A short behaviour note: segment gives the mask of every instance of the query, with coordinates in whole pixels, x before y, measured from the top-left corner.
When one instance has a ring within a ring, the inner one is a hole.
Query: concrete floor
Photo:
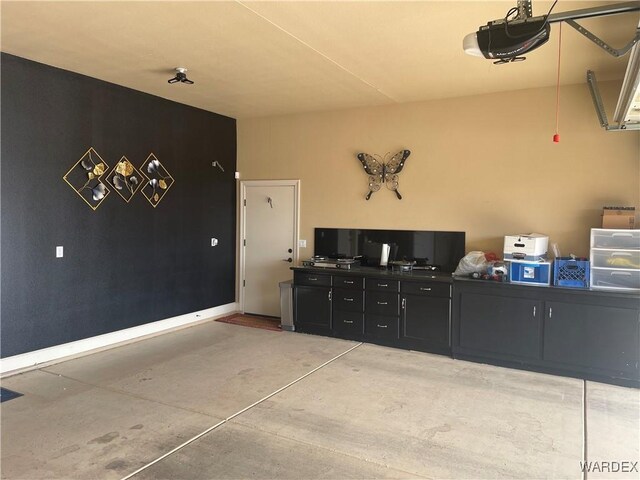
[[[213,426],[219,426],[135,475],[133,479],[184,478],[196,479],[225,478],[490,478],[582,478],[581,465],[586,450],[587,461],[640,461],[640,390],[465,362],[438,356],[315,336],[264,330],[212,322],[4,379],[1,385],[26,395],[1,404],[1,474],[5,479],[66,478],[123,478],[154,461]],[[588,473],[588,478],[639,478],[638,472],[618,473]]]

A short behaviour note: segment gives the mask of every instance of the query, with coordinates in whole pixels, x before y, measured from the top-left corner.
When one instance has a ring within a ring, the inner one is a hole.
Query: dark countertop
[[[355,266],[349,269],[324,268],[299,266],[297,267],[291,267],[291,270],[319,274],[347,276],[382,277],[403,280],[422,281],[426,280],[447,283],[452,283],[453,278],[451,273],[436,272],[424,270],[414,270],[410,272],[399,273],[393,272],[389,269],[374,267],[369,267]]]
[[[527,290],[534,289],[543,289],[560,292],[563,294],[583,294],[596,295],[610,297],[617,297],[626,299],[633,298],[637,298],[640,302],[640,292],[629,290],[610,290],[583,288],[549,285],[533,285],[505,282],[500,282],[489,280],[480,280],[467,277],[453,277],[456,283],[487,285],[500,285],[512,289],[523,289]]]
[[[466,277],[453,277],[451,273],[435,272],[423,270],[414,270],[410,272],[399,273],[393,272],[389,269],[370,267],[355,266],[349,269],[322,268],[298,266],[290,269],[294,271],[330,275],[350,276],[379,277],[413,281],[432,281],[446,283],[460,282],[467,284],[494,286],[503,286],[510,289],[546,289],[571,294],[589,294],[623,298],[625,299],[636,298],[640,301],[640,292],[619,290],[605,290],[577,288],[549,285],[532,285],[474,279]]]

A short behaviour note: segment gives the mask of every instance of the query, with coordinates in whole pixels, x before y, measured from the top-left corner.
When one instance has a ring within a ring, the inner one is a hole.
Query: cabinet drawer
[[[395,280],[380,279],[370,278],[366,278],[366,290],[385,291],[399,292],[399,281]]]
[[[346,312],[334,310],[333,321],[333,329],[338,332],[348,334],[357,334],[362,335],[364,330],[364,316],[362,313]]]
[[[364,304],[364,292],[345,289],[334,288],[332,297],[334,310],[353,312],[363,312]]]
[[[445,297],[449,298],[451,289],[449,284],[433,282],[413,282],[403,281],[401,284],[401,292],[403,293],[419,295],[424,295],[441,297]]]
[[[640,270],[605,269],[592,268],[591,272],[592,276],[591,287],[595,289],[627,289],[640,290]]]
[[[340,276],[333,276],[333,286],[336,287],[348,289],[358,289],[362,290],[364,287],[364,280],[362,277]]]
[[[366,312],[376,315],[384,315],[397,316],[399,313],[399,296],[397,293],[385,292],[366,292]]]
[[[294,283],[297,285],[320,286],[331,286],[331,276],[324,274],[315,274],[304,272],[294,272]]]
[[[399,339],[399,321],[398,317],[366,314],[365,317],[365,333],[369,336],[382,339]]]
[[[592,250],[592,266],[595,267],[613,268],[634,269],[640,269],[640,250]]]
[[[640,249],[640,230],[623,230],[601,229],[592,229],[591,248],[598,248],[625,249]]]

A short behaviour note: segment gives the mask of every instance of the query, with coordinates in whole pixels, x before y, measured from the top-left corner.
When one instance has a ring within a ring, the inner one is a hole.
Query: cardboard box
[[[602,224],[602,228],[611,229],[634,229],[635,221],[635,207],[603,207]]]
[[[534,261],[545,260],[548,247],[548,236],[535,233],[529,234],[521,234],[505,236],[504,241],[503,255],[505,260],[529,260]]]

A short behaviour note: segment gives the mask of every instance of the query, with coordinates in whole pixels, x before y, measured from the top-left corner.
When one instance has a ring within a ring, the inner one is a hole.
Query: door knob
[[[292,261],[293,261],[291,257],[290,257],[286,259],[284,259],[282,260],[290,263],[292,263]]]

